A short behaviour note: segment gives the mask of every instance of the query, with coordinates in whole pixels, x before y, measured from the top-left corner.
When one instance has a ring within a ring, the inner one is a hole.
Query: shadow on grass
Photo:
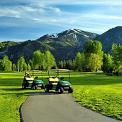
[[[75,77],[72,73],[71,76],[71,78],[70,78],[72,85],[105,85],[114,84],[118,84],[122,83],[122,76],[106,76],[105,74],[99,73],[78,73],[81,74],[77,76],[77,73]],[[17,87],[21,87],[21,86],[23,79],[24,78],[1,78],[0,81],[0,86],[5,86],[6,88],[6,91],[8,90],[9,92],[9,90],[14,91],[21,91],[21,88],[13,88],[12,87],[13,86]],[[48,80],[45,77],[44,81]],[[12,88],[9,88],[6,87],[11,87]],[[3,90],[5,90],[4,88]]]
[[[24,78],[1,78],[0,81],[0,86],[21,86],[23,79]]]
[[[14,88],[10,87],[12,88],[0,88],[0,90],[9,91],[22,91],[24,89],[20,88]]]
[[[28,95],[32,94],[36,92],[40,92],[39,91],[35,91],[30,89],[23,90],[22,88],[14,88],[10,87],[12,88],[0,88],[0,90],[3,90],[3,92],[0,92],[0,95],[12,95],[21,96],[19,95],[30,96]]]
[[[62,95],[59,93],[54,91],[50,91],[49,93],[42,91],[41,92],[31,93],[30,94],[31,96],[42,95],[48,95],[46,96],[51,95]],[[68,92],[64,92],[63,94],[68,94]]]
[[[16,95],[17,97],[22,96],[30,96],[29,93],[23,92],[25,93],[0,93],[1,97],[3,95],[7,96],[5,95]]]
[[[0,90],[4,90],[6,92],[4,93],[0,93],[0,95],[6,95],[6,94],[19,96],[20,95],[29,96],[42,95],[59,95],[59,93],[54,91],[55,90],[53,90],[48,93],[43,90],[36,90],[24,89],[24,90],[21,88],[3,88]],[[64,94],[67,94],[67,92],[64,92]]]

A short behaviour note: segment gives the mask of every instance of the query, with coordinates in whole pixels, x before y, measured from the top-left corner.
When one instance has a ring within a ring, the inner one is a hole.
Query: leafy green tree
[[[50,51],[46,51],[45,54],[45,59],[44,57],[45,62],[45,66],[47,70],[51,69],[52,67],[56,67],[56,64],[55,59],[51,52]]]
[[[101,42],[94,40],[93,42],[92,40],[87,42],[86,43],[84,46],[85,61],[85,65],[84,63],[85,69],[84,67],[85,71],[97,71],[98,69],[101,70],[103,55],[102,46]]]
[[[72,70],[75,70],[75,60],[76,59],[72,60]],[[84,59],[84,61],[85,61],[85,60]]]
[[[64,60],[63,63],[63,68],[66,69],[66,60]]]
[[[63,61],[59,61],[58,64],[58,68],[64,69],[62,68],[64,68]]]
[[[42,63],[42,69],[45,70],[47,69],[47,65],[46,56],[44,52],[42,55],[43,58]]]
[[[66,60],[62,61],[59,61],[58,64],[58,68],[65,69],[73,69],[74,67],[74,60]]]
[[[30,65],[31,69],[34,69],[33,61],[30,59],[28,63]]]
[[[66,63],[66,69],[71,69],[69,70],[73,69],[73,61],[71,60],[67,60]]]
[[[17,71],[17,68],[15,64],[12,64],[12,71]]]
[[[112,53],[114,64],[114,71],[117,73],[122,73],[122,45],[118,44],[113,44],[112,47]]]
[[[4,67],[2,59],[0,61],[0,70],[3,71],[4,69]]]
[[[108,73],[112,73],[113,69],[113,60],[111,55],[109,54],[104,53],[103,58],[103,64],[102,68],[103,72]]]
[[[32,59],[33,65],[35,69],[44,69],[48,70],[53,67],[56,67],[56,64],[55,59],[51,52],[49,51],[45,51],[47,52],[43,53],[39,50],[35,51],[33,54],[33,58]]]
[[[99,41],[93,40],[91,40],[87,42],[84,44],[84,53],[87,54],[91,54],[92,53],[97,54],[101,54],[102,52],[102,43]]]
[[[9,59],[8,56],[5,55],[3,58],[2,63],[4,72],[5,71],[12,71],[12,63]]]
[[[23,64],[23,71],[26,71],[28,67],[27,66],[26,62],[24,63]]]
[[[34,68],[38,69],[42,69],[45,68],[45,60],[44,53],[43,53],[39,50],[38,50],[34,52],[33,55],[33,60],[32,58]]]
[[[85,57],[84,58],[84,53],[80,54],[82,53],[78,52],[75,59],[75,68],[76,70],[81,71],[83,70],[84,61]]]
[[[23,56],[19,58],[17,62],[17,68],[19,72],[22,71],[28,70],[27,69],[27,65]]]
[[[30,71],[31,69],[31,67],[29,63],[27,66],[27,70]]]
[[[102,65],[102,60],[100,56],[94,53],[90,53],[92,54],[87,58],[87,67],[88,67],[90,71],[94,72],[100,70]]]

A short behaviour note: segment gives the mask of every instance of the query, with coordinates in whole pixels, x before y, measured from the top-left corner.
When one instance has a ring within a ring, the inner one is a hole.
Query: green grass
[[[81,105],[86,107],[103,114],[108,116],[114,118],[121,120],[122,120],[122,77],[112,76],[108,76],[101,74],[96,74],[91,73],[87,74],[82,74],[78,77],[73,77],[72,79],[72,83],[74,88],[74,92],[73,95],[76,99],[77,102],[81,104]]]
[[[20,122],[20,116],[19,109],[21,105],[26,99],[28,96],[30,92],[35,92],[32,90],[23,90],[21,89],[21,85],[23,78],[24,73],[0,73],[0,122]],[[39,92],[39,90],[34,91],[37,92]]]
[[[86,107],[99,112],[108,116],[122,120],[122,77],[112,76],[107,76],[101,73],[82,73],[75,72],[71,73],[71,80],[74,90],[73,96],[75,97],[77,102]],[[0,73],[0,122],[19,122],[20,120],[20,116],[19,109],[21,104],[25,101],[28,96],[30,92],[34,92],[33,90],[22,90],[21,88],[21,84],[23,77],[24,73]],[[42,73],[38,72],[36,76],[44,75],[40,78],[43,78],[45,82],[46,81],[47,73]],[[67,77],[67,74],[64,73],[62,76]],[[37,92],[42,92],[39,90],[34,91]]]

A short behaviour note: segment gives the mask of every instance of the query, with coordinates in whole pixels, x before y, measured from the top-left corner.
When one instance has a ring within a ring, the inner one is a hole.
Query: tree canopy
[[[101,70],[103,55],[102,46],[101,42],[95,40],[91,40],[91,41],[86,42],[84,46],[85,61],[85,70],[88,71],[94,71]]]
[[[6,54],[0,62],[1,62],[2,69],[5,71],[12,71],[12,63],[9,59],[7,55]]]
[[[103,58],[103,63],[102,70],[106,73],[112,73],[113,69],[113,59],[111,55],[109,54],[104,53]]]
[[[17,67],[18,71],[23,71],[27,70],[27,65],[23,56],[19,58],[17,62]]]
[[[51,68],[56,66],[55,58],[54,58],[53,54],[49,51],[44,52],[44,53],[39,50],[38,50],[34,52],[33,55],[32,60],[34,67],[34,68],[39,69],[44,69],[49,70]]]
[[[77,52],[79,53],[76,54],[75,63],[75,69],[79,71],[82,71],[83,69],[84,62],[85,58],[84,53]]]
[[[113,44],[112,47],[112,53],[114,64],[114,71],[118,73],[122,73],[122,45],[118,44]]]

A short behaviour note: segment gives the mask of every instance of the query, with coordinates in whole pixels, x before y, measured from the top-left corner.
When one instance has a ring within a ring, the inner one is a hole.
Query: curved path
[[[51,93],[49,94],[41,93],[39,94],[34,94],[29,97],[28,98],[24,104],[22,105],[21,110],[22,120],[25,122],[119,122],[119,121],[109,118],[97,113],[83,107],[75,102],[74,103],[74,99],[70,96],[72,95],[64,94],[57,94]]]

